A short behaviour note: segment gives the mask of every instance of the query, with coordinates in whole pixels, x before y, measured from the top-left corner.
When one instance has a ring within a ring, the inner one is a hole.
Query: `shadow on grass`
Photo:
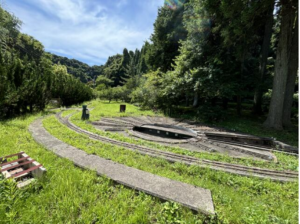
[[[244,110],[242,115],[238,116],[235,109],[230,108],[226,111],[227,115],[225,119],[218,121],[211,122],[204,120],[200,113],[200,115],[196,113],[196,109],[193,114],[190,110],[188,114],[174,114],[170,117],[175,118],[180,118],[198,122],[204,125],[223,128],[231,131],[248,134],[254,135],[256,136],[272,138],[294,146],[298,147],[298,132],[299,134],[298,126],[298,122],[296,119],[292,119],[292,127],[282,130],[277,130],[264,127],[263,123],[266,119],[266,115],[257,116],[252,114],[250,110]]]

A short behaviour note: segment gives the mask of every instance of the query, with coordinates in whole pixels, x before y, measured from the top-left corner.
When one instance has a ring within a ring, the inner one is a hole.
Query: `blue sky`
[[[23,21],[23,23],[21,31],[32,36],[43,43],[46,51],[82,61],[91,65],[97,65],[104,64],[108,57],[118,53],[122,53],[124,47],[130,50],[140,49],[144,42],[148,40],[153,30],[153,24],[156,18],[159,7],[163,6],[165,0],[6,0],[3,7]]]

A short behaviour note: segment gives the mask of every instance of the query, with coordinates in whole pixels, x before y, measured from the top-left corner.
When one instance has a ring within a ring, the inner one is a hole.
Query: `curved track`
[[[208,126],[203,124],[182,119],[181,120],[172,118],[156,117],[142,116],[144,117],[123,117],[101,118],[101,121],[92,122],[93,125],[105,128],[100,128],[106,131],[121,131],[127,129],[131,130],[130,132],[131,135],[148,140],[145,136],[141,136],[132,130],[134,126],[141,126],[154,123],[171,125],[174,126],[179,126],[190,129],[198,133],[198,135],[195,142],[202,142],[211,146],[209,147],[199,147],[204,150],[209,151],[214,151],[218,152],[218,150],[211,150],[211,147],[218,147],[226,149],[230,156],[230,151],[234,151],[266,160],[272,160],[276,161],[276,157],[266,153],[278,152],[289,155],[298,156],[298,149],[278,141],[274,141],[273,139],[254,136],[247,134],[229,130],[224,128]],[[244,137],[260,141],[264,140],[269,142],[270,145],[255,144],[252,142],[238,141],[230,139],[225,139],[213,137],[214,134],[220,135],[224,135],[228,137],[233,134],[238,136],[230,136],[239,138]],[[169,143],[180,143],[174,141],[158,140],[149,140],[153,141]],[[117,126],[119,129],[115,130]]]
[[[290,171],[279,171],[273,170],[254,167],[249,167],[241,165],[227,163],[195,158],[196,157],[187,156],[178,154],[145,147],[115,140],[92,133],[88,131],[84,130],[70,122],[69,119],[70,115],[64,118],[61,117],[61,112],[56,115],[59,121],[74,131],[83,134],[87,135],[91,138],[102,142],[111,144],[126,148],[137,152],[144,155],[149,155],[147,156],[162,158],[168,161],[173,162],[178,162],[183,163],[189,165],[196,165],[198,166],[226,172],[246,176],[251,176],[285,182],[298,180],[298,173]]]

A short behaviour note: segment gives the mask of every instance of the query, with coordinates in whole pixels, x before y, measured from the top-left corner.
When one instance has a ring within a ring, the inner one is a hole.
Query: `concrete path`
[[[75,165],[84,168],[94,170],[96,171],[98,175],[103,175],[117,182],[118,183],[126,186],[149,194],[162,199],[174,201],[183,205],[189,208],[209,215],[214,214],[214,208],[210,190],[205,189],[156,175],[117,163],[94,155],[90,155],[85,152],[63,142],[56,138],[46,131],[42,124],[42,120],[38,119],[29,126],[29,130],[36,141],[59,156],[73,161]]]

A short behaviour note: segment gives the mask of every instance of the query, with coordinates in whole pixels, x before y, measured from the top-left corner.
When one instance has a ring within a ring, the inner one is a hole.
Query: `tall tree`
[[[127,49],[125,48],[124,48],[123,52],[122,65],[121,63],[122,69],[126,70],[126,67],[129,65],[131,56],[130,55]]]
[[[280,12],[281,20],[281,24],[280,29],[279,40],[276,57],[275,68],[275,74],[274,76],[272,93],[268,116],[264,124],[267,127],[277,129],[282,129],[284,124],[283,120],[285,120],[283,116],[289,114],[287,119],[284,123],[288,124],[290,119],[290,112],[288,108],[284,114],[285,101],[290,101],[292,96],[291,91],[292,93],[295,83],[295,79],[293,77],[297,71],[298,67],[294,60],[290,61],[291,60],[291,56],[296,57],[298,62],[298,56],[294,51],[297,47],[292,44],[297,40],[293,40],[293,38],[298,38],[298,30],[295,25],[298,25],[297,18],[298,3],[297,0],[280,0],[281,8]],[[289,67],[292,70],[289,73]]]
[[[103,74],[108,78],[114,81],[113,86],[117,86],[120,85],[121,81],[122,81],[120,72],[122,68],[122,64],[123,56],[119,54],[116,55],[112,56],[111,55],[108,59],[103,68]]]
[[[287,80],[285,97],[284,101],[283,112],[283,126],[286,127],[290,127],[291,125],[291,112],[293,101],[293,96],[295,88],[295,84],[298,70],[298,56],[299,42],[298,23],[299,19],[297,15],[295,27],[293,33],[290,54],[289,59],[288,76]]]
[[[16,17],[13,15],[11,15],[1,7],[1,2],[0,5],[0,49],[4,54],[4,51],[8,50],[9,47],[13,47],[7,45],[12,45],[13,43],[11,40],[15,41],[17,38],[19,34],[19,30],[21,26],[22,22]]]
[[[254,82],[254,74],[258,73],[258,67],[256,63],[258,64],[259,40],[261,35],[260,30],[264,29],[264,24],[262,24],[262,17],[261,15],[266,13],[266,7],[269,12],[268,4],[269,0],[263,2],[259,1],[253,1],[241,0],[229,1],[223,0],[218,14],[223,21],[218,20],[221,25],[221,34],[224,39],[222,46],[228,48],[235,58],[238,67],[235,78],[239,85],[236,92],[237,106],[237,113],[240,114],[242,107],[242,99],[249,95],[249,84],[254,85],[249,82]]]
[[[142,47],[141,51],[139,55],[139,57],[136,61],[138,64],[138,69],[140,74],[142,74],[144,71],[145,73],[150,69],[154,69],[151,63],[149,58],[150,58],[151,51],[152,45],[147,41],[145,41],[144,45]],[[145,62],[145,66],[141,64]],[[145,71],[142,69],[145,68]]]
[[[160,68],[161,71],[165,72],[172,69],[172,64],[175,57],[179,54],[180,40],[185,40],[187,35],[186,31],[183,24],[183,19],[184,5],[180,2],[186,2],[183,0],[179,0],[180,4],[177,4],[181,7],[171,8],[166,5],[159,9],[158,16],[154,24],[154,32],[151,37],[151,40],[153,43],[151,47],[151,54],[149,59],[153,70]]]
[[[134,55],[134,62],[137,66],[139,63],[139,59],[140,61],[141,54],[140,50],[136,49]]]
[[[18,29],[20,24],[18,19],[11,15],[0,7],[0,42],[1,47],[0,54],[0,117],[5,117],[17,115],[29,111],[38,110],[43,110],[51,96],[63,98],[65,105],[81,102],[92,98],[92,90],[87,86],[67,73],[66,68],[59,70],[52,66],[51,58],[50,54],[45,53],[43,45],[32,37],[21,33]]]
[[[269,8],[266,13],[265,26],[264,30],[264,34],[260,57],[259,72],[259,74],[254,94],[254,107],[253,109],[255,114],[261,114],[262,112],[262,104],[263,88],[263,84],[265,79],[267,63],[267,59],[269,54],[270,44],[271,40],[273,23],[274,17],[273,12],[274,10],[275,0],[268,0],[270,1],[265,1],[265,4],[268,3],[268,8]]]

